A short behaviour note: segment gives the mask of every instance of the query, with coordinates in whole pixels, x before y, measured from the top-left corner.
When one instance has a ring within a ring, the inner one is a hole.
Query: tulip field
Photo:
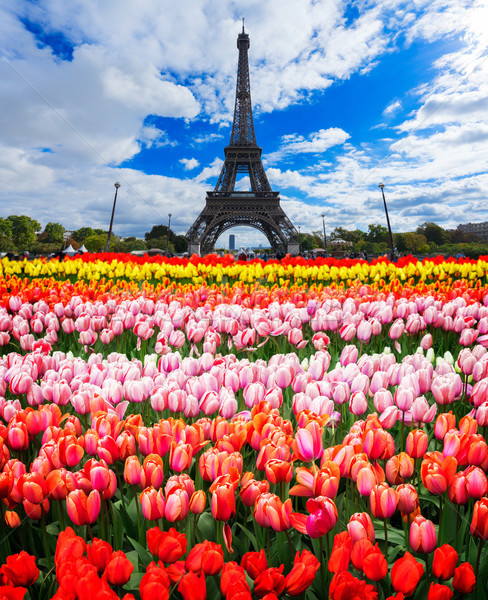
[[[215,255],[186,259],[108,254],[89,254],[66,259],[0,260],[0,598],[42,600],[264,599],[351,600],[486,598],[488,564],[488,259],[400,259],[398,263],[326,258],[243,262]]]

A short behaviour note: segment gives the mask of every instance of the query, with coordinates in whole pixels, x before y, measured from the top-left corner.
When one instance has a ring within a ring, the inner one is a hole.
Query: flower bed
[[[0,549],[0,590],[5,598],[70,598],[285,598],[418,598],[485,597],[488,556],[483,544],[488,537],[488,445],[488,293],[485,259],[418,261],[408,257],[397,263],[323,259],[240,263],[214,256],[189,261],[93,255],[62,261],[1,261],[0,291],[0,504],[4,523]]]

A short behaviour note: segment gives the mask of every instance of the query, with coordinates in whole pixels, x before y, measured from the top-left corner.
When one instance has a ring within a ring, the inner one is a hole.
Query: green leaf
[[[249,539],[253,545],[255,551],[259,551],[260,547],[254,534],[246,528],[240,523],[236,521],[236,524],[244,533]]]
[[[146,566],[152,561],[152,557],[150,553],[138,542],[134,539],[128,536],[127,540],[128,539],[137,553],[138,556],[142,565]]]
[[[215,540],[215,521],[211,513],[207,512],[203,512],[200,516],[197,523],[197,538],[200,543],[206,540]]]

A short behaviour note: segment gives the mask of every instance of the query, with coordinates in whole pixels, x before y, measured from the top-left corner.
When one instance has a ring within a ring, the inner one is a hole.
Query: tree
[[[443,228],[436,224],[432,222],[425,222],[417,228],[416,233],[425,236],[427,242],[432,243],[438,245],[438,246],[449,242],[449,235]]]
[[[15,245],[12,239],[12,222],[8,219],[0,218],[0,251],[8,252],[11,251],[16,251]]]
[[[168,227],[165,225],[154,225],[150,232],[145,232],[145,237],[146,241],[151,240],[157,238],[166,238],[168,231]],[[170,230],[170,239],[172,238],[171,234],[172,232]]]
[[[72,233],[72,237],[78,242],[82,242],[87,238],[94,235],[97,235],[97,233],[103,233],[103,231],[96,231],[90,227],[82,227]]]
[[[381,243],[389,241],[389,234],[387,228],[382,225],[376,224],[368,224],[368,232],[365,236],[367,240],[373,243]]]
[[[118,241],[114,246],[114,251],[119,252],[146,251],[147,251],[147,245],[144,240],[133,237],[130,237],[123,240]]]
[[[46,226],[43,233],[42,243],[57,243],[61,244],[64,240],[65,229],[62,225],[58,223],[54,223],[50,222]]]
[[[13,215],[6,218],[11,222],[12,240],[16,247],[20,251],[25,251],[31,248],[35,243],[37,239],[36,234],[41,228],[40,223],[37,221],[25,215]]]
[[[405,234],[401,233],[395,233],[394,236],[394,244],[398,251],[402,253],[407,251],[408,250],[405,239]]]
[[[174,237],[174,247],[176,254],[180,254],[184,253],[188,251],[188,241],[185,235],[179,235]]]
[[[412,253],[424,253],[429,252],[429,247],[425,236],[417,233],[408,232],[404,234],[405,244],[408,251]]]
[[[86,248],[89,252],[101,252],[105,251],[107,240],[107,234],[102,233],[90,236],[84,240],[84,244]],[[112,235],[110,242],[110,251],[114,251],[115,246],[118,240],[118,237]]]
[[[365,235],[361,230],[357,229],[353,231],[345,229],[341,227],[338,227],[331,231],[330,236],[329,236],[331,240],[335,240],[340,239],[356,244],[359,240],[364,239]]]

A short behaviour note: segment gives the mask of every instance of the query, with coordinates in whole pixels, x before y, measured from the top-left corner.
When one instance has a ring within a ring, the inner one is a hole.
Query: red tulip
[[[195,573],[191,572],[185,574],[181,579],[178,586],[178,590],[184,600],[206,600],[207,597],[206,588],[205,576],[203,572],[198,577]]]
[[[36,565],[35,557],[30,555],[26,551],[21,551],[20,553],[7,556],[6,563],[0,568],[0,574],[3,574],[13,586],[19,586],[28,587],[34,583],[38,578],[39,574],[39,570]]]
[[[488,498],[482,498],[476,502],[475,502],[470,530],[471,534],[475,536],[484,540],[488,540]]]
[[[395,562],[391,570],[391,577],[392,585],[395,591],[401,592],[407,596],[412,594],[417,586],[423,574],[424,570],[423,565],[419,562],[407,551],[404,556],[396,561]]]
[[[436,583],[431,583],[428,594],[427,600],[451,600],[453,596],[453,591],[447,586],[442,584]]]
[[[62,564],[68,557],[77,558],[82,557],[86,549],[86,543],[81,537],[76,535],[74,531],[71,527],[67,527],[65,530],[60,532],[58,536],[55,554],[55,562],[56,566]]]
[[[446,456],[445,459],[440,452],[427,452],[425,455],[421,465],[421,478],[424,485],[431,493],[439,495],[445,492],[449,483],[455,474],[457,467],[457,460],[452,456]]]
[[[161,560],[166,563],[174,563],[183,557],[187,549],[187,541],[184,533],[178,533],[173,527],[166,531],[162,531],[158,526],[147,530],[147,544],[149,552]]]
[[[162,563],[156,564],[152,561],[147,568],[146,572],[142,578],[139,588],[141,595],[141,600],[152,600],[156,598],[163,600],[168,600],[169,596],[170,579]]]
[[[186,559],[185,563],[187,570],[199,573],[202,571],[207,575],[214,575],[220,573],[223,565],[223,552],[221,546],[210,541],[205,541],[205,542],[197,544],[191,549]]]
[[[246,591],[250,595],[250,589],[246,579],[246,575],[243,567],[239,566],[236,562],[231,561],[224,564],[222,570],[220,577],[220,590],[223,596],[233,597],[236,593],[235,584],[239,582],[239,587],[242,591]]]
[[[471,564],[464,562],[459,565],[454,571],[454,576],[452,582],[453,589],[457,592],[463,594],[470,594],[474,589],[476,584],[476,580],[473,568]]]
[[[97,569],[98,574],[100,575],[104,572],[105,568],[113,553],[113,548],[108,542],[94,537],[92,542],[88,544],[86,550],[88,559]]]
[[[111,558],[108,562],[105,569],[104,578],[106,578],[111,585],[122,586],[128,582],[134,568],[133,564],[128,559],[123,551],[114,551]]]
[[[387,560],[376,543],[365,555],[363,561],[363,571],[367,578],[373,581],[378,581],[384,578],[388,571]]]
[[[453,576],[454,570],[458,560],[458,554],[454,548],[448,544],[444,544],[436,549],[435,548],[432,566],[432,571],[435,577],[441,580],[449,580]]]
[[[276,531],[284,531],[290,527],[290,515],[292,508],[291,499],[288,499],[283,503],[277,495],[269,493],[262,494],[257,497],[254,510],[253,515],[257,523],[263,527],[271,527]]]
[[[278,568],[270,567],[259,574],[254,583],[254,593],[259,598],[263,598],[266,594],[273,593],[279,596],[283,591],[285,587],[285,578],[282,574],[284,566],[283,564]]]
[[[293,566],[290,572],[285,579],[285,591],[290,596],[296,596],[302,594],[314,581],[316,572],[320,567],[320,562],[309,550],[303,550],[301,554],[297,551]]]
[[[364,580],[358,579],[349,572],[347,571],[343,571],[334,575],[331,581],[329,589],[329,600],[347,600],[353,598],[360,598],[366,600],[377,600],[378,596],[378,593],[375,587],[371,584],[367,584]]]
[[[235,493],[235,485],[228,483],[216,486],[212,494],[211,503],[211,509],[213,517],[217,520],[223,521],[227,521],[236,514]]]
[[[335,535],[334,539],[333,548],[327,565],[329,572],[335,573],[347,570],[349,565],[351,552],[353,545],[353,540],[346,530]]]
[[[241,560],[241,565],[252,579],[255,580],[258,575],[269,567],[267,561],[263,548],[260,552],[248,552],[244,554]]]

